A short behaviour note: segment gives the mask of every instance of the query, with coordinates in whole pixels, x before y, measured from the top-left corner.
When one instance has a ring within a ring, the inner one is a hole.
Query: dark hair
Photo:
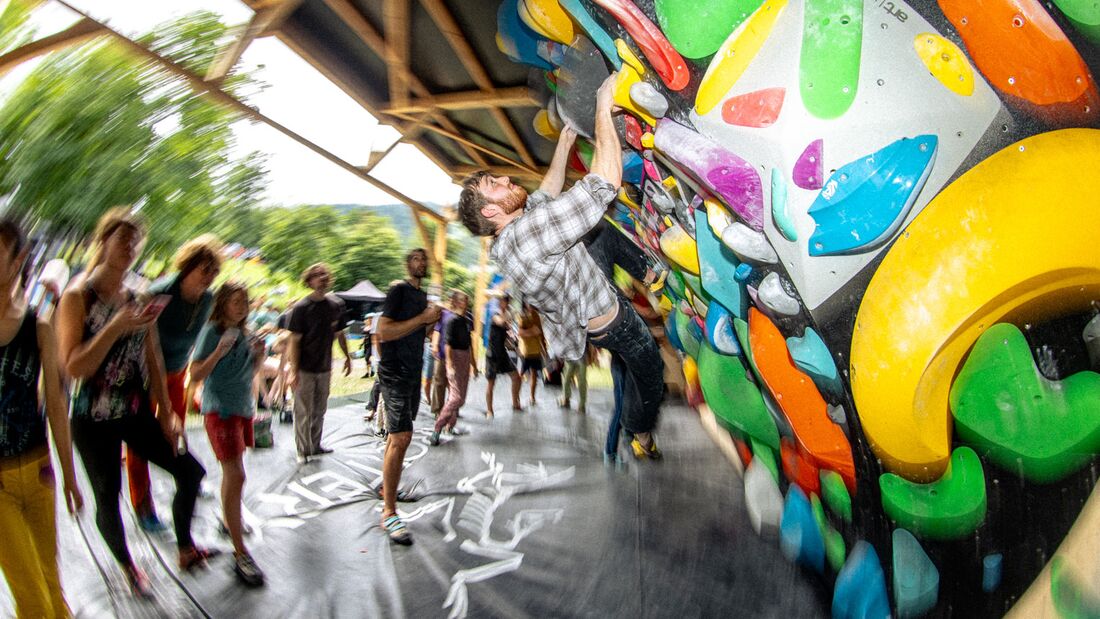
[[[143,238],[146,233],[144,222],[127,206],[118,206],[108,210],[99,218],[94,234],[96,250],[89,265],[89,271],[100,265],[106,258],[105,246],[110,237],[121,228],[128,228]]]
[[[479,186],[483,179],[491,176],[489,172],[484,170],[472,173],[461,182],[463,188],[461,192],[458,204],[459,217],[466,228],[475,236],[493,236],[496,232],[496,226],[481,214],[481,209],[488,203]]]
[[[0,240],[11,245],[10,253],[13,258],[18,255],[26,243],[26,239],[19,224],[14,220],[6,217],[0,220]]]
[[[231,281],[227,281],[220,286],[214,296],[213,305],[209,321],[222,327],[228,308],[228,303],[236,293],[244,293],[247,301],[248,293],[246,286],[242,283]],[[243,333],[247,322],[247,316],[238,324],[228,326],[240,328]]]
[[[410,262],[415,255],[420,254],[424,257],[425,260],[428,260],[428,252],[423,248],[414,248],[407,253],[405,257],[405,261],[406,265]]]
[[[221,253],[222,245],[218,238],[211,234],[204,234],[184,243],[177,252],[173,260],[174,265],[182,279],[196,269],[209,264],[218,269],[222,264]]]

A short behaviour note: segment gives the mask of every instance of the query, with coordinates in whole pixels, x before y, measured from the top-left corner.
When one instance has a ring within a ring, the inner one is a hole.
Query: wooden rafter
[[[402,105],[407,101],[409,89],[409,61],[410,37],[409,0],[383,0],[383,13],[385,28],[385,61],[387,68],[390,105]]]
[[[175,76],[184,80],[195,90],[251,119],[268,125],[333,163],[362,179],[413,209],[415,213],[443,222],[442,216],[385,183],[365,173],[359,168],[258,111],[195,74],[172,60],[161,55],[100,22],[93,20],[103,32],[111,35],[128,50],[153,62]],[[56,0],[62,5],[87,19],[93,19],[66,0]]]
[[[495,89],[491,78],[467,40],[459,25],[441,0],[419,0],[425,9],[479,89],[489,92]],[[490,113],[522,160],[528,165],[534,167],[536,164],[520,135],[502,110],[495,107],[490,109]]]
[[[285,19],[296,10],[303,0],[281,0],[283,1],[256,10],[249,22],[237,38],[228,46],[220,52],[210,67],[205,78],[208,81],[219,82],[224,79],[236,64],[246,49],[255,39],[271,33],[277,30]]]
[[[424,129],[444,136],[460,144],[484,153],[501,161],[510,165],[526,169],[531,172],[535,172],[535,166],[530,166],[472,141],[460,134],[438,127],[427,124],[423,126]],[[402,114],[394,114],[395,117],[407,120],[414,120],[413,117]]]
[[[31,42],[8,52],[0,56],[0,76],[17,65],[38,56],[75,44],[104,33],[96,22],[85,18],[78,21],[68,28],[56,33]]]
[[[383,110],[386,113],[418,113],[436,110],[463,110],[508,107],[533,107],[539,104],[526,86],[496,89],[469,91],[423,96],[411,100],[402,106],[390,106]]]
[[[326,6],[331,10],[376,54],[385,60],[386,56],[386,44],[382,37],[349,0],[323,0]],[[408,74],[408,87],[417,96],[429,95],[428,90],[420,80],[413,74]],[[433,117],[443,129],[451,132],[458,133],[458,128],[442,113],[433,112]],[[459,144],[475,163],[486,164],[485,159],[475,150],[465,145]],[[367,108],[375,117],[379,115],[376,105]],[[440,167],[447,171],[447,166],[437,163]],[[280,37],[286,42],[286,38]]]

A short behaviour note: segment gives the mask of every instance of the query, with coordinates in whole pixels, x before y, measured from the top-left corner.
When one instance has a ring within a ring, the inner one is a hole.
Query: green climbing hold
[[[846,546],[842,535],[828,523],[820,500],[816,494],[810,494],[812,512],[823,537],[827,561],[834,572],[839,572],[843,566],[846,556]]]
[[[696,298],[707,300],[711,298],[706,294],[699,277],[690,273],[681,271],[680,273],[687,287]]]
[[[685,285],[679,271],[671,270],[669,274],[666,278],[666,287],[672,290],[678,299],[685,299]]]
[[[884,512],[896,523],[921,538],[944,540],[961,538],[975,532],[984,519],[987,505],[985,481],[982,464],[976,453],[968,447],[959,447],[953,451],[947,470],[940,480],[927,484],[917,484],[891,473],[883,474],[879,479]]]
[[[714,54],[734,29],[759,7],[761,0],[655,0],[654,7],[660,28],[676,50],[686,58],[697,59]]]
[[[693,319],[681,313],[676,320],[677,335],[683,347],[684,352],[694,359],[698,359],[699,355],[701,342],[693,326]]]
[[[846,522],[852,522],[852,507],[851,498],[842,477],[834,471],[824,469],[819,472],[823,499],[833,513]]]
[[[763,442],[750,436],[749,439],[754,460],[758,460],[771,474],[776,483],[779,484],[779,469],[775,454],[769,446]]]
[[[745,376],[744,367],[738,357],[723,355],[715,351],[708,345],[703,345],[699,347],[697,361],[700,385],[706,401],[720,422],[725,426],[741,435],[762,443],[765,448],[779,449],[778,431],[765,406],[759,390]],[[754,446],[754,458],[761,457]],[[762,464],[767,465],[767,460],[761,460]],[[771,468],[775,466],[773,455]]]
[[[1079,32],[1089,39],[1096,45],[1100,45],[1100,4],[1093,0],[1054,0],[1054,4],[1060,9]]]
[[[830,119],[840,117],[848,110],[855,98],[858,86],[861,60],[864,2],[860,0],[806,0],[804,7],[802,42],[800,60],[800,91],[805,108],[817,118]]]
[[[754,374],[760,376],[754,362],[749,341],[749,329],[747,321],[740,318],[734,317],[733,321],[735,334],[740,344],[746,358],[749,362]]]
[[[1001,323],[993,326],[980,336],[951,387],[950,402],[960,440],[974,446],[978,452],[1006,470],[1017,473],[1034,482],[1047,483],[1061,479],[1087,464],[1100,447],[1100,373],[1082,371],[1058,381],[1047,380],[1037,369],[1027,341],[1015,325]]]
[[[1100,600],[1094,592],[1093,588],[1080,582],[1073,574],[1067,561],[1061,556],[1056,555],[1051,561],[1051,595],[1054,606],[1059,615],[1064,619],[1095,619],[1100,618]]]

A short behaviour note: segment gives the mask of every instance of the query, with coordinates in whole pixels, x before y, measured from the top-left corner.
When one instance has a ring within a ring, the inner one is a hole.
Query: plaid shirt
[[[579,360],[585,352],[588,320],[608,313],[615,307],[616,299],[612,285],[597,266],[579,240],[599,221],[616,195],[615,187],[597,175],[589,174],[554,200],[539,190],[529,196],[523,213],[501,230],[493,244],[490,254],[502,273],[542,315],[550,356],[570,360]]]

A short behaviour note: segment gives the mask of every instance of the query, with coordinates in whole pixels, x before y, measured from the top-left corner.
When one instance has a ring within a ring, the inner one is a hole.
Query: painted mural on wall
[[[498,47],[514,60],[531,66],[547,85],[547,103],[534,124],[548,140],[568,121],[589,136],[595,88],[617,69],[616,102],[623,108],[624,186],[613,220],[656,260],[670,268],[662,300],[669,336],[682,353],[689,400],[733,435],[744,464],[746,501],[754,527],[831,588],[834,617],[947,615],[1098,616],[1100,600],[1100,498],[1094,496],[1100,447],[1100,140],[1100,98],[1092,71],[1100,68],[1100,4],[1092,0],[946,0],[914,2],[866,0],[504,0],[499,9]],[[574,165],[581,171],[590,149],[580,143]]]

